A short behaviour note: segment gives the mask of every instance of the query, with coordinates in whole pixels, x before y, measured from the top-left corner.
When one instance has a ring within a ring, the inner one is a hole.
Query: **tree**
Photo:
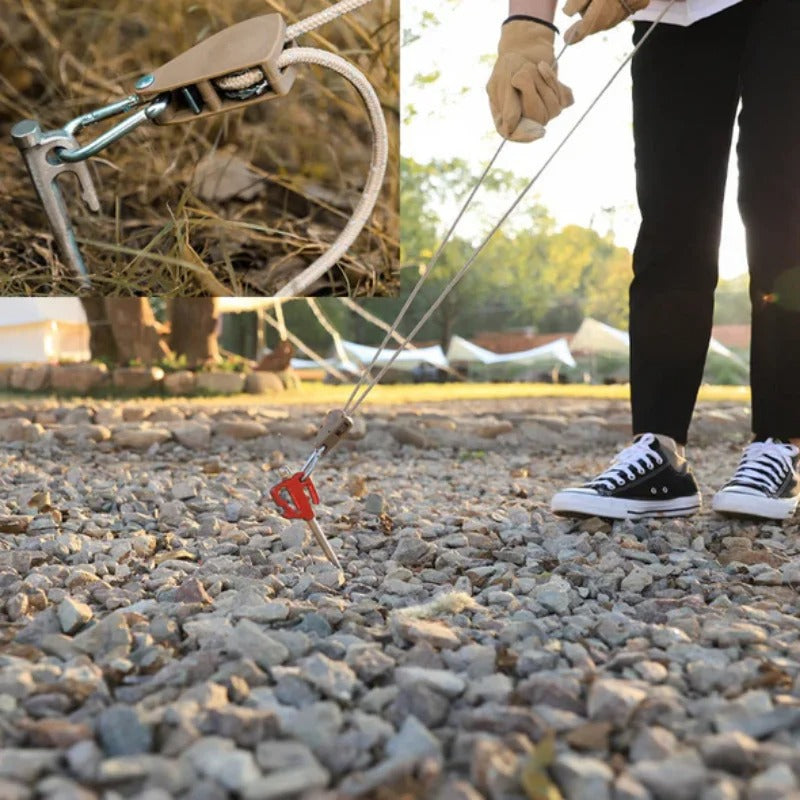
[[[105,302],[102,297],[81,297],[80,299],[86,315],[89,328],[90,340],[89,345],[92,358],[110,363],[116,363],[118,359],[118,351],[106,310]]]
[[[118,363],[124,364],[136,361],[146,365],[152,364],[165,358],[171,353],[163,338],[164,328],[158,323],[146,298],[104,298],[106,313],[116,346]]]
[[[193,366],[219,360],[216,301],[212,298],[177,298],[168,302],[170,325],[165,325],[157,321],[150,303],[146,298],[115,298],[81,298],[90,328],[90,350],[92,358],[122,365],[133,362],[150,365],[176,355],[185,357],[188,363]]]
[[[170,320],[169,345],[177,357],[185,357],[188,366],[193,367],[218,361],[220,356],[217,340],[219,321],[219,314],[215,298],[199,297],[201,298],[174,298],[167,303]]]

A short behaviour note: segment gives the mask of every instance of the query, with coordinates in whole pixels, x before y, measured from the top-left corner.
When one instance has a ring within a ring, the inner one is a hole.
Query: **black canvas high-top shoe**
[[[768,519],[783,520],[794,515],[800,496],[800,475],[798,471],[798,455],[800,451],[797,446],[771,438],[761,442],[754,442],[746,448],[733,478],[712,498],[712,509],[724,514],[742,515]]]
[[[569,515],[587,515],[617,519],[638,519],[649,516],[670,517],[691,515],[700,509],[701,497],[696,482],[687,462],[667,443],[671,440],[648,433],[636,437],[634,443],[620,452],[605,471],[582,486],[563,490],[553,496],[550,507],[554,513]]]

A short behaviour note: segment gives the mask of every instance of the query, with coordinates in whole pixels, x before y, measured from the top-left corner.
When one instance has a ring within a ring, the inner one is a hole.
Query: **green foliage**
[[[188,361],[185,355],[178,356],[174,354],[169,354],[171,355],[163,359],[156,364],[156,366],[161,368],[166,373],[172,373],[189,369]]]
[[[445,346],[453,333],[468,337],[483,330],[503,330],[525,327],[545,332],[573,332],[587,314],[614,326],[627,326],[627,294],[630,277],[630,253],[615,245],[612,238],[573,224],[558,231],[546,208],[535,204],[526,214],[520,210],[516,229],[497,232],[476,262],[417,336],[420,341],[440,341]],[[380,301],[384,312],[372,311],[390,320],[432,258],[446,224],[438,211],[446,204],[466,194],[477,179],[465,162],[458,159],[420,164],[408,158],[402,160],[401,200],[402,250],[401,299]],[[455,236],[446,248],[411,309],[402,331],[406,333],[436,299],[479,242]],[[510,194],[518,192],[523,181],[507,171],[493,171],[480,191],[482,197],[500,192]],[[479,199],[473,207],[481,212]]]
[[[749,275],[743,275],[733,279],[720,281],[715,296],[714,324],[746,324],[750,322]]]

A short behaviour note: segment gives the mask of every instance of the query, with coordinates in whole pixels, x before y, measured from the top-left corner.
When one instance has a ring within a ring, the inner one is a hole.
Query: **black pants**
[[[632,61],[637,194],[643,220],[634,252],[634,277],[630,289],[631,378],[634,433],[661,432],[684,444],[702,376],[711,331],[726,173],[738,101],[743,101],[739,122],[739,206],[746,230],[752,312],[751,372],[753,432],[758,436],[800,437],[800,138],[800,0],[747,0],[689,27],[659,25]],[[650,25],[646,22],[635,23],[634,42],[638,42]]]

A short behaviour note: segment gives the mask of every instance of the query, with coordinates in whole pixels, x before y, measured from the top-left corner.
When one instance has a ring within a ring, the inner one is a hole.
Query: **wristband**
[[[537,17],[523,14],[517,14],[508,17],[503,23],[503,25],[512,21],[525,20],[535,22],[543,25],[553,30],[556,34],[560,33],[558,28],[553,23]]]

